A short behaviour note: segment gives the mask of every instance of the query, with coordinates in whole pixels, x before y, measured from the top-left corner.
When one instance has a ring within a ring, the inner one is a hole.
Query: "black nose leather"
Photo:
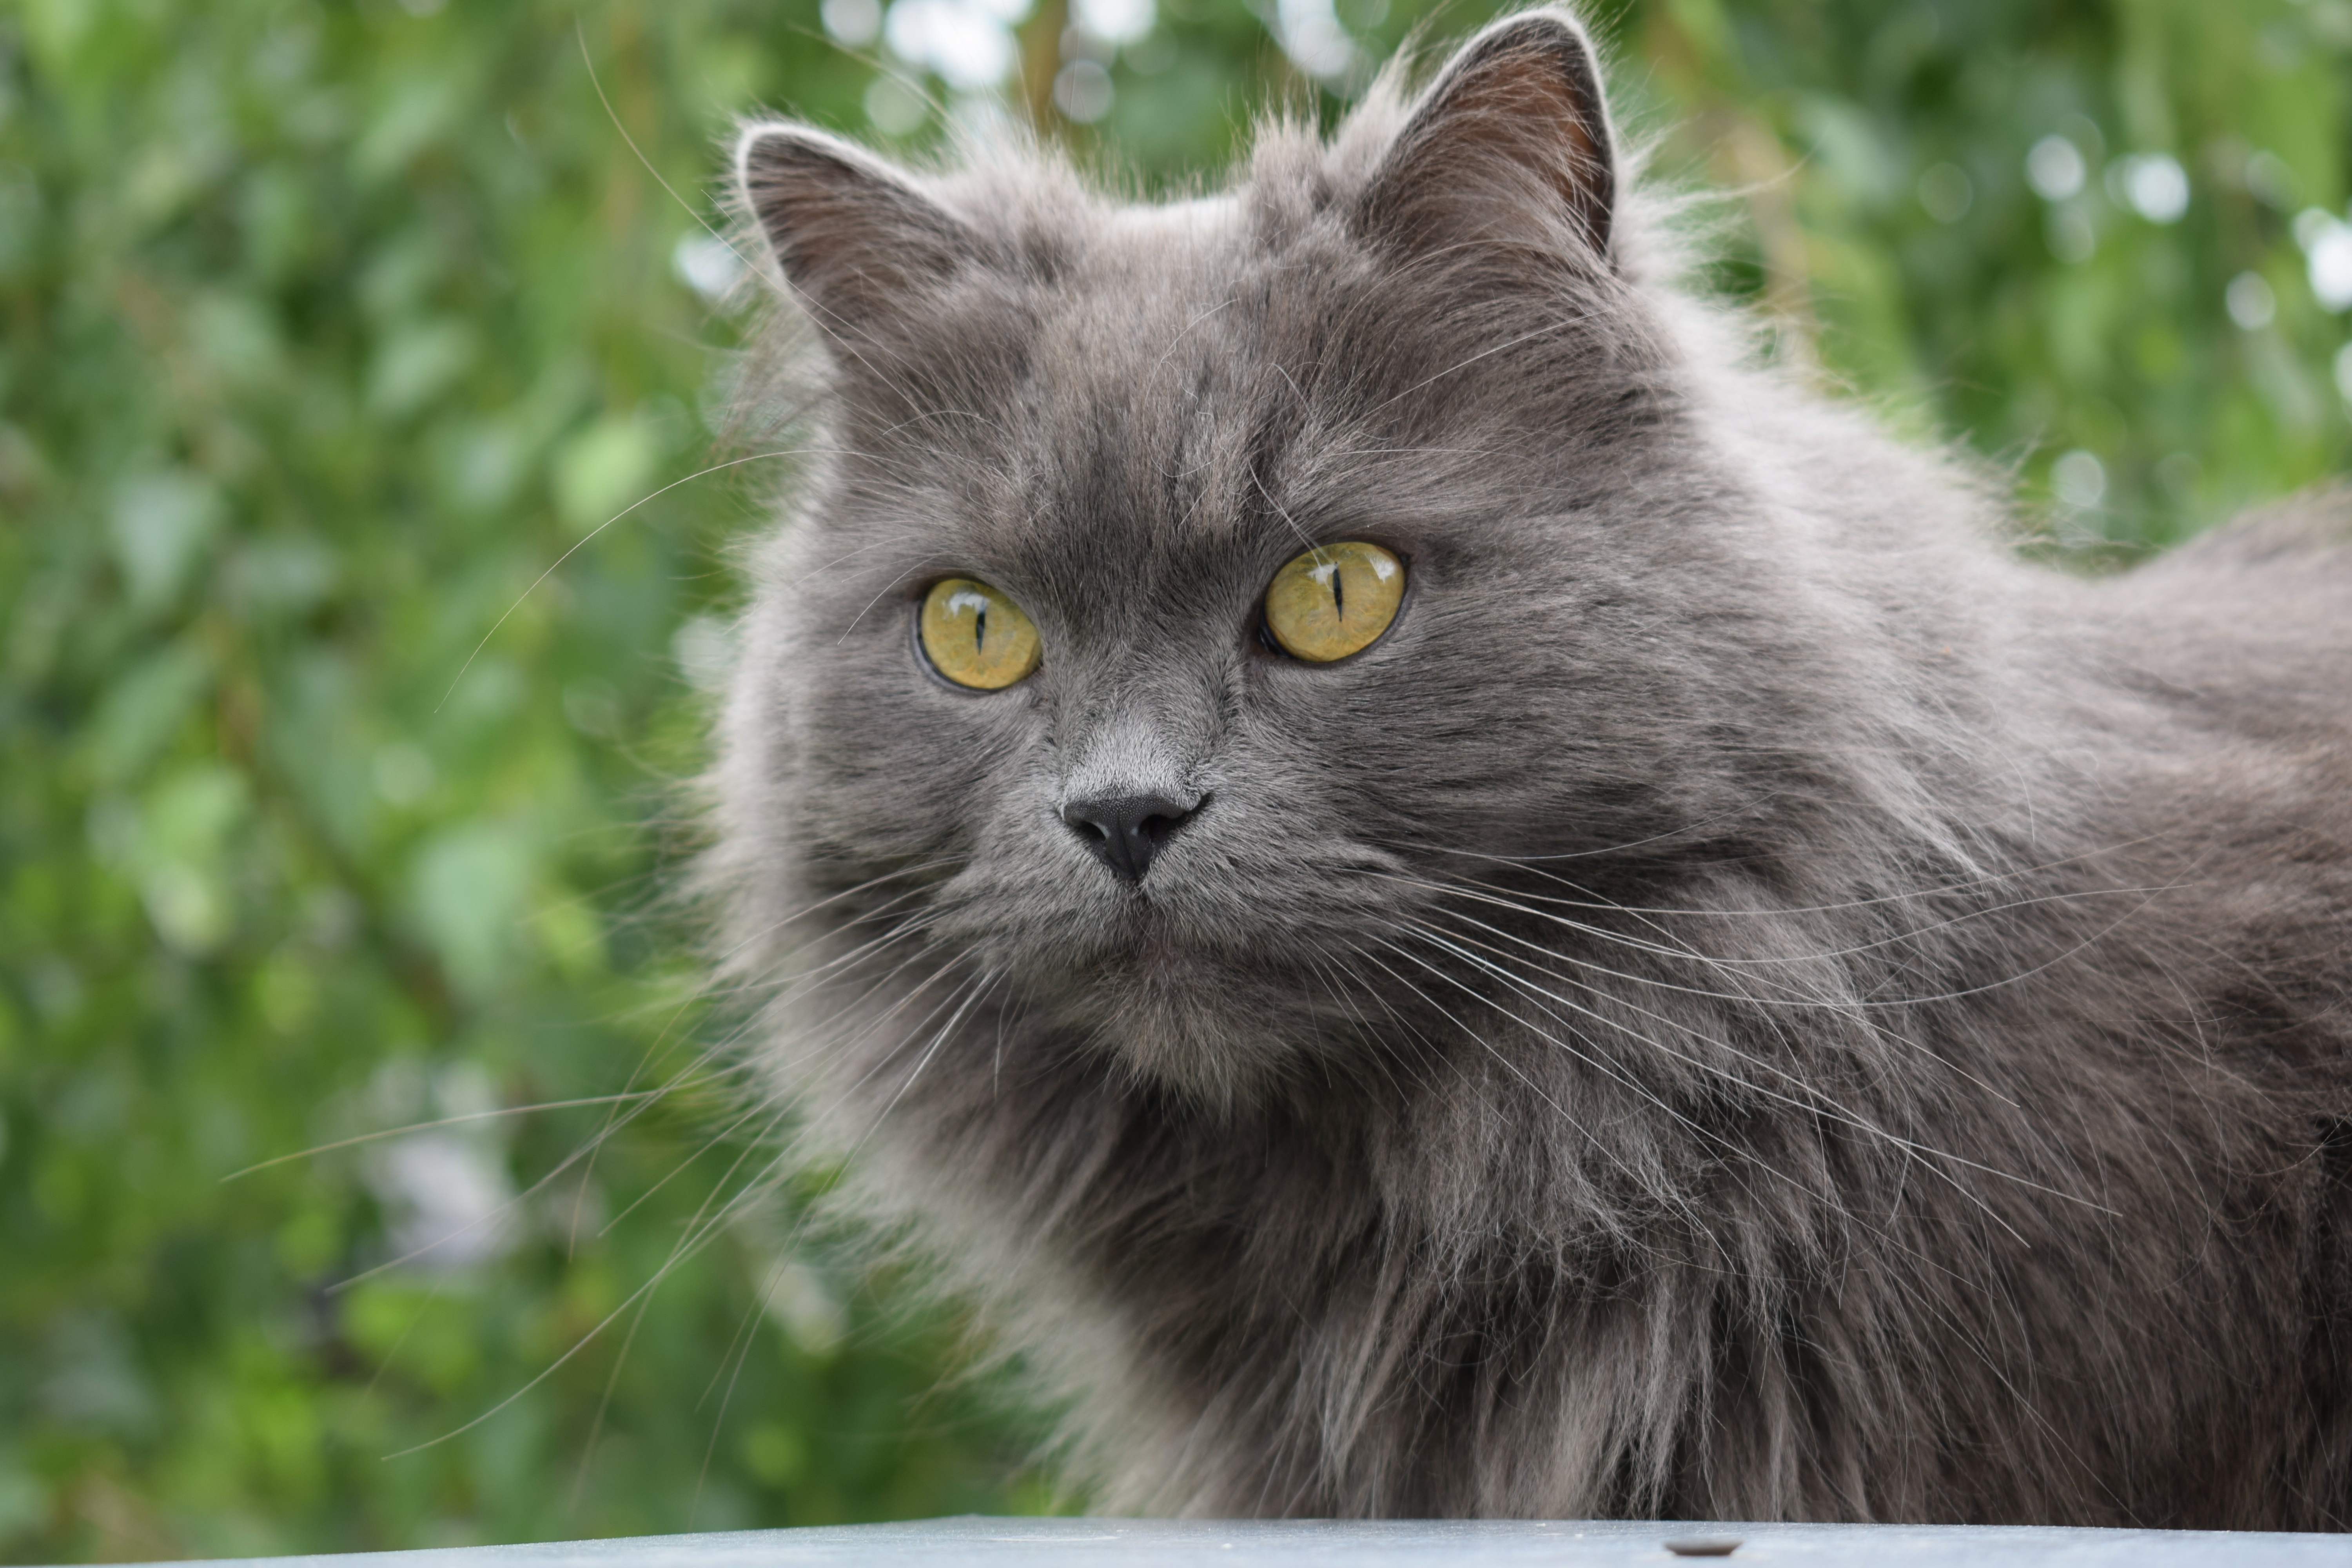
[[[1094,854],[1127,882],[1139,885],[1157,853],[1197,809],[1157,794],[1079,800],[1064,806],[1062,818]]]

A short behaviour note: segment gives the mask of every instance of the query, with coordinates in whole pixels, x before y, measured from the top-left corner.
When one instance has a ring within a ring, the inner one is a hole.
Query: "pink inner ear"
[[[1484,242],[1557,247],[1551,224],[1565,215],[1583,252],[1607,258],[1614,190],[1612,148],[1590,54],[1581,39],[1553,18],[1534,18],[1471,45],[1401,136],[1387,168],[1376,181],[1369,212],[1373,223],[1416,250]]]

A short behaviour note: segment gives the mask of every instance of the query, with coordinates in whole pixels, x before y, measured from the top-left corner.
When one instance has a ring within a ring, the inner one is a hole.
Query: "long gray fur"
[[[1072,1413],[1076,1453],[1113,1510],[1269,1515],[1598,1515],[2340,1529],[2352,1510],[2352,558],[2341,500],[2303,500],[2113,580],[2082,581],[2016,561],[1995,487],[1751,362],[1745,328],[1676,289],[1670,229],[1616,152],[1586,35],[1557,10],[1496,23],[1418,94],[1386,80],[1330,140],[1274,121],[1224,194],[1156,207],[1118,205],[1046,154],[998,149],[919,174],[797,125],[748,127],[739,179],[797,302],[779,321],[817,383],[815,460],[759,549],[710,792],[724,975],[763,1001],[754,1057],[814,1158],[849,1159],[853,1205],[936,1253]],[[1410,596],[1384,639],[1334,666],[1285,659],[1255,636],[1266,581],[1307,543],[1366,538],[1408,559]],[[957,690],[926,670],[909,630],[921,590],[948,574],[995,584],[1041,628],[1044,667],[1004,692]],[[1202,802],[1137,886],[1110,874],[1058,814],[1105,788]]]

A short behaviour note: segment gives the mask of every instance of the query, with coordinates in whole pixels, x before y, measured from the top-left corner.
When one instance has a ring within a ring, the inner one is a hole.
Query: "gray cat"
[[[1743,328],[1676,291],[1660,210],[1624,177],[1586,35],[1559,12],[1531,11],[1478,34],[1420,94],[1383,86],[1330,139],[1272,124],[1226,194],[1155,207],[1117,205],[1045,156],[1001,152],[918,175],[804,126],[756,124],[740,143],[740,189],[812,331],[824,450],[785,522],[761,544],[712,784],[726,975],[763,997],[756,1059],[864,1210],[939,1254],[1073,1410],[1074,1452],[1110,1509],[1199,1514],[1670,1516],[2342,1528],[2352,1500],[2352,557],[2341,500],[2301,501],[2114,580],[2082,582],[2014,560],[1991,488],[1748,362]]]

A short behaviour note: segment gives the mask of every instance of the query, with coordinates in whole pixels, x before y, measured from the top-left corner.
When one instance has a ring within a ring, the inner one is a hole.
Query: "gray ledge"
[[[913,1522],[256,1560],[280,1568],[876,1568],[898,1564],[1043,1564],[1049,1568],[1236,1568],[1302,1563],[1334,1568],[1408,1568],[1536,1564],[1593,1568],[1703,1562],[1666,1549],[1738,1541],[1731,1564],[1885,1565],[2102,1568],[2216,1568],[2222,1564],[2352,1568],[2352,1536],[2051,1528],[1572,1521],[1217,1521],[970,1517]]]

